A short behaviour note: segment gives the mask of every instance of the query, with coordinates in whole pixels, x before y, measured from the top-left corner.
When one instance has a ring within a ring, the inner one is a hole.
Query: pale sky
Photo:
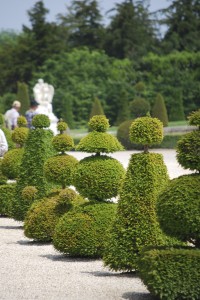
[[[37,1],[33,0],[0,0],[0,30],[9,30],[22,31],[22,24],[29,26],[29,19],[27,13],[28,10],[32,9]],[[56,21],[56,15],[59,13],[65,14],[66,10],[66,6],[70,5],[71,0],[43,0],[45,7],[49,9],[49,13],[46,20],[51,22]],[[107,11],[115,6],[115,3],[120,3],[124,0],[99,0],[99,5],[102,10],[103,14]],[[169,6],[169,0],[150,0],[150,10],[152,11],[160,9]]]

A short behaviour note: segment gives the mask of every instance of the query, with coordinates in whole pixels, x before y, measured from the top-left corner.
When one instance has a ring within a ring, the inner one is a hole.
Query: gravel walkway
[[[153,300],[149,293],[138,277],[133,274],[113,272],[104,267],[101,260],[74,259],[66,257],[56,252],[51,244],[42,244],[36,243],[24,237],[23,230],[23,223],[15,221],[11,219],[0,217],[0,299],[15,300],[27,299],[64,300],[112,300],[116,299],[143,300]],[[173,178],[190,172],[181,168],[175,160],[175,150],[158,150],[153,152],[163,153],[165,161],[167,165],[170,177]],[[112,156],[119,159],[126,168],[131,155],[134,151],[115,152]],[[84,153],[72,153],[79,159],[84,157]]]

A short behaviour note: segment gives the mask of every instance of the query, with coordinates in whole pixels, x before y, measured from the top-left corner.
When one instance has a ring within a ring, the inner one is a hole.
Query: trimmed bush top
[[[53,146],[56,151],[64,153],[66,151],[68,151],[74,148],[74,142],[72,137],[64,133],[61,133],[53,137],[52,144]]]
[[[57,124],[57,130],[61,132],[59,133],[63,133],[68,127],[67,123],[65,122],[64,122],[61,118]]]
[[[130,139],[133,143],[145,145],[143,146],[149,146],[161,143],[163,138],[163,125],[161,121],[159,119],[150,117],[148,116],[144,116],[146,117],[142,117],[135,119],[131,125],[129,135]]]
[[[12,133],[12,141],[17,144],[21,146],[22,147],[27,139],[29,131],[29,129],[25,127],[16,127]]]
[[[110,125],[109,124],[109,120],[103,115],[96,115],[92,117],[88,123],[90,129],[95,131],[102,132],[106,132],[108,129]]]
[[[49,117],[43,114],[38,114],[34,116],[32,120],[32,126],[36,128],[48,128],[50,125],[50,121]]]
[[[88,136],[83,137],[79,143],[76,148],[77,151],[82,151],[92,153],[112,153],[116,151],[124,150],[123,146],[121,144],[117,139],[117,138],[108,133],[104,132],[100,132],[95,131],[91,132],[87,135]]]
[[[27,127],[27,121],[25,117],[23,116],[19,116],[17,119],[17,123],[18,127]]]
[[[199,126],[200,128],[200,109],[196,111],[193,111],[188,117],[189,123],[190,125]]]

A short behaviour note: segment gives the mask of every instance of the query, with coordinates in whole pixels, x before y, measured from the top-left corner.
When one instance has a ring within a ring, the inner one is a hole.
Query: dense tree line
[[[132,118],[130,114],[130,103],[138,96],[137,83],[142,82],[146,85],[140,96],[149,102],[152,110],[158,92],[162,95],[166,104],[169,120],[182,120],[191,111],[197,109],[200,105],[200,74],[199,70],[200,44],[200,5],[198,0],[171,0],[168,8],[159,11],[154,13],[150,13],[148,0],[137,1],[125,0],[115,5],[109,14],[109,21],[106,26],[97,0],[72,0],[65,12],[57,16],[57,22],[47,22],[46,18],[49,12],[42,1],[38,1],[28,12],[31,27],[23,26],[21,33],[6,31],[0,32],[0,109],[2,113],[7,109],[15,95],[19,94],[18,88],[21,82],[27,85],[30,98],[32,94],[32,89],[38,78],[42,78],[55,87],[55,94],[53,102],[55,114],[69,123],[72,127],[84,125],[88,121],[94,100],[97,96],[106,115],[110,119],[110,123],[116,125],[127,119]],[[161,33],[163,23],[166,27],[165,33]]]

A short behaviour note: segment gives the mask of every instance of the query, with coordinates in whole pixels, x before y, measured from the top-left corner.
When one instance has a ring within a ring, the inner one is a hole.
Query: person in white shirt
[[[21,103],[17,100],[15,100],[12,105],[12,108],[10,110],[6,111],[5,115],[4,116],[7,129],[8,128],[12,130],[16,127],[17,127],[17,119],[19,116],[19,112],[21,105]]]
[[[4,157],[3,156],[8,150],[8,145],[4,132],[3,133],[2,129],[0,129],[0,157]]]

